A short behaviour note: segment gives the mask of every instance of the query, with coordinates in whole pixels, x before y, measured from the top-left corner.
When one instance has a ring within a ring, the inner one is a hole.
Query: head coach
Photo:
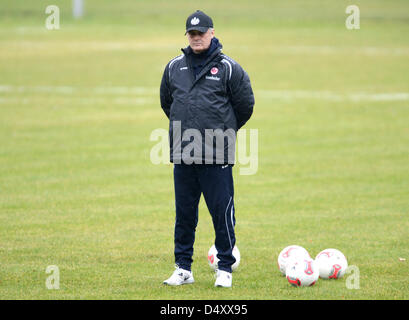
[[[190,45],[182,50],[182,54],[171,60],[165,67],[160,88],[160,98],[161,106],[169,120],[170,161],[174,164],[174,183],[176,214],[174,233],[174,251],[176,270],[164,283],[168,285],[178,285],[194,283],[193,273],[191,269],[196,227],[198,220],[198,205],[202,193],[212,218],[215,234],[215,244],[219,261],[216,276],[215,287],[232,287],[232,265],[235,261],[232,251],[236,241],[234,229],[235,223],[234,191],[232,169],[234,162],[235,139],[237,131],[247,122],[253,113],[254,97],[249,77],[239,64],[222,52],[222,45],[215,36],[212,19],[203,12],[198,10],[190,15],[186,21],[186,34]]]

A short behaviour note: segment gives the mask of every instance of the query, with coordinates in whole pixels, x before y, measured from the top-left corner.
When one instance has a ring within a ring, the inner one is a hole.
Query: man
[[[174,163],[174,178],[176,217],[174,235],[176,269],[170,278],[163,282],[169,285],[179,285],[193,283],[194,279],[191,269],[195,232],[198,220],[198,206],[201,194],[203,194],[214,225],[218,264],[215,287],[232,287],[231,267],[235,260],[232,251],[236,242],[234,230],[235,222],[234,193],[232,171],[234,161],[236,131],[241,128],[253,114],[254,98],[248,75],[239,64],[221,52],[222,45],[214,35],[213,20],[203,12],[198,10],[188,17],[186,23],[186,30],[189,46],[183,49],[181,55],[173,59],[166,65],[162,79],[160,90],[161,106],[169,120],[170,161]]]

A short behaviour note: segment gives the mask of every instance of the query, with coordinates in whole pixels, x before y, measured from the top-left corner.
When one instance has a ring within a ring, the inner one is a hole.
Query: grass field
[[[86,16],[76,21],[71,17],[71,1],[45,1],[1,0],[0,10],[0,299],[409,299],[409,17],[409,4],[406,0],[306,1],[234,1],[206,1],[205,5],[189,1],[86,1]],[[154,128],[167,128],[168,122],[160,107],[158,94],[163,68],[188,43],[183,35],[186,16],[200,8],[213,17],[216,35],[224,46],[224,52],[239,62],[250,75],[256,99],[254,115],[245,128],[259,130],[258,173],[248,176],[239,174],[240,164],[234,168],[237,244],[241,252],[241,266],[233,275],[233,289],[217,290],[206,257],[215,235],[203,197],[200,204],[193,268],[196,283],[190,286],[166,287],[161,284],[173,271],[173,246],[174,206],[172,165],[153,165],[149,156],[154,143],[149,138]],[[360,290],[346,289],[346,278],[335,281],[319,280],[314,287],[295,289],[280,275],[276,263],[277,254],[290,243],[304,246],[313,257],[324,248],[339,248],[360,271]],[[345,8],[351,4],[359,5],[361,16],[359,30],[347,30]],[[48,4],[58,5],[61,13],[59,30],[47,30],[45,9]],[[58,265],[60,273],[60,290],[48,290],[45,285],[48,265]]]

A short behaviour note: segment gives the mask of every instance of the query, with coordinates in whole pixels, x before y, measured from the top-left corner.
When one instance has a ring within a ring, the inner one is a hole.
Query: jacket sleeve
[[[169,63],[165,68],[162,78],[160,88],[160,100],[161,106],[163,110],[168,118],[170,117],[170,108],[173,101],[173,99],[170,91],[169,76]]]
[[[232,67],[232,73],[228,82],[228,88],[232,106],[237,120],[238,129],[240,129],[250,118],[253,112],[253,109],[255,102],[254,96],[249,77],[247,73],[243,70],[241,66],[236,63]]]

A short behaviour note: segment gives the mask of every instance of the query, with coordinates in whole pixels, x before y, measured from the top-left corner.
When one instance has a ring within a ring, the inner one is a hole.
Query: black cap
[[[196,30],[202,32],[206,32],[209,28],[213,28],[213,22],[211,18],[203,12],[199,10],[197,10],[197,11],[193,13],[187,18],[186,23],[186,30],[185,34],[190,31],[192,30]]]

